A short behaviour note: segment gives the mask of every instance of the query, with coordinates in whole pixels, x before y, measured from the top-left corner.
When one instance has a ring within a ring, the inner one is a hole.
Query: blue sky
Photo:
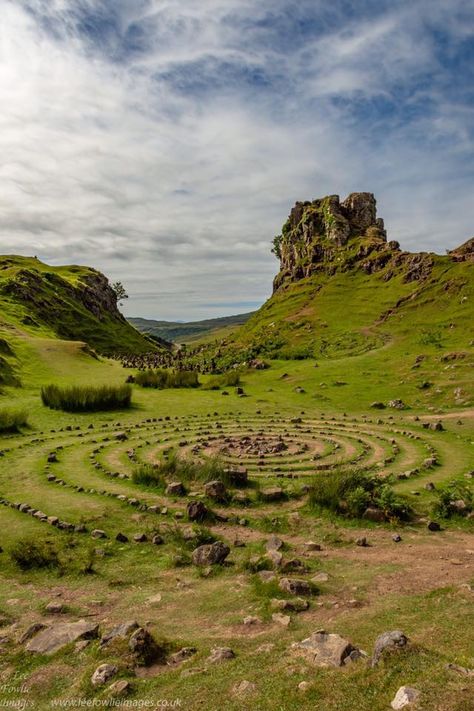
[[[125,307],[129,315],[186,320],[232,313],[267,299],[278,264],[270,252],[272,236],[278,233],[294,201],[361,190],[374,192],[390,238],[399,240],[404,249],[444,252],[474,235],[473,165],[474,51],[474,6],[471,0],[354,1],[346,0],[127,0],[0,0],[0,156],[0,253],[36,254],[49,263],[88,263],[123,281],[131,296]]]

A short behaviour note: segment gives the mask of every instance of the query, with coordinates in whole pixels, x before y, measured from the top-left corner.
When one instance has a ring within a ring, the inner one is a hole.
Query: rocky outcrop
[[[384,264],[399,247],[395,241],[388,244],[383,219],[377,218],[375,196],[371,193],[351,193],[342,203],[338,195],[332,195],[309,202],[297,202],[292,210],[280,236],[274,239],[274,252],[280,259],[280,272],[274,283],[275,290],[285,281],[292,281],[309,276],[324,264],[327,268],[330,263],[334,268],[340,250],[348,245],[350,241],[356,237],[365,239],[359,246],[359,250],[350,255],[353,260],[360,261],[366,260],[366,270],[371,271],[373,267],[371,260],[367,261],[374,251],[386,254],[380,260]]]

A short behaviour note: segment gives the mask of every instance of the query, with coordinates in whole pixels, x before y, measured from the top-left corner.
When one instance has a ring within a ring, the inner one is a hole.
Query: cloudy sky
[[[391,239],[398,239],[404,249],[444,251],[474,235],[474,3],[470,0],[75,0],[0,0],[0,253],[34,254],[51,264],[78,263],[95,266],[125,284],[130,295],[127,314],[183,320],[248,311],[267,299],[278,263],[270,253],[272,236],[278,233],[294,201],[361,190],[375,193]]]

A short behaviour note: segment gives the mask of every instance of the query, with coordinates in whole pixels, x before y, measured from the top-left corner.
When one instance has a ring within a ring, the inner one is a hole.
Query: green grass
[[[195,388],[200,385],[197,372],[182,370],[172,371],[163,369],[153,370],[139,371],[134,377],[134,382],[138,385],[145,388],[165,389],[170,388]]]
[[[27,426],[28,422],[28,413],[24,410],[20,410],[8,407],[0,407],[0,434],[5,433],[19,432],[21,428]]]
[[[46,385],[41,390],[41,398],[44,405],[52,409],[70,412],[94,412],[130,408],[132,399],[132,390],[129,385],[90,387],[83,386],[63,387],[55,385]]]

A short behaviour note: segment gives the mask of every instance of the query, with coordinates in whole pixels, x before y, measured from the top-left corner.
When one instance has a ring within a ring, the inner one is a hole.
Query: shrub
[[[140,371],[135,377],[135,383],[141,387],[145,387],[161,389],[172,388],[195,388],[200,385],[197,372],[191,371],[170,371],[162,369],[155,370]]]
[[[373,507],[381,510],[386,519],[407,519],[410,514],[410,508],[406,502],[395,493],[387,481],[361,470],[345,470],[341,469],[318,473],[314,480],[309,495],[309,504],[311,508],[323,509],[357,518],[361,517],[368,507]]]
[[[61,387],[54,385],[43,386],[41,393],[41,398],[44,405],[52,409],[74,412],[86,412],[128,408],[131,404],[132,391],[130,385],[112,386],[104,386],[98,387],[86,386]]]
[[[466,482],[458,480],[452,480],[440,489],[436,491],[437,499],[433,506],[433,513],[442,518],[449,518],[455,515],[466,515],[474,509],[474,487]],[[463,502],[464,506],[459,506],[460,502]]]
[[[49,568],[60,568],[61,565],[59,557],[59,553],[52,541],[47,539],[39,540],[36,538],[24,538],[18,540],[14,545],[10,551],[10,557],[14,563],[23,570],[27,570]]]
[[[204,483],[218,479],[229,487],[230,483],[226,470],[226,466],[222,460],[217,456],[209,457],[201,461],[182,456],[173,450],[169,455],[160,462],[157,469],[157,475],[164,477],[174,477],[182,481],[198,481]]]
[[[22,426],[26,426],[28,422],[28,416],[26,411],[9,408],[0,408],[0,433],[14,432],[18,432]]]

